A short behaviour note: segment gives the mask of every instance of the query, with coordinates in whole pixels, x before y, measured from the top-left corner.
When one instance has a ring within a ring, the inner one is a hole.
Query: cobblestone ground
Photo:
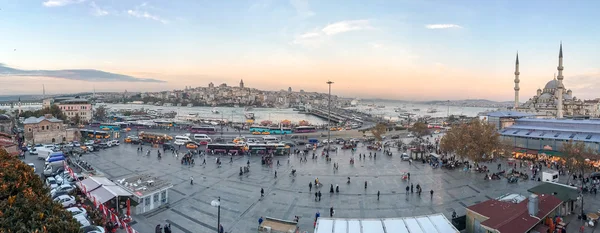
[[[221,199],[221,222],[228,233],[256,232],[259,217],[264,216],[292,220],[296,215],[301,217],[299,223],[301,230],[311,232],[315,213],[319,210],[323,216],[328,216],[330,206],[335,208],[335,217],[352,218],[375,218],[412,216],[443,212],[449,219],[454,209],[460,216],[465,214],[465,207],[509,193],[528,194],[527,190],[539,183],[535,181],[521,181],[511,185],[504,180],[484,181],[482,174],[457,170],[435,169],[419,162],[409,163],[401,160],[397,151],[391,156],[384,156],[380,151],[376,158],[356,159],[354,165],[348,164],[353,153],[341,150],[337,153],[333,153],[331,162],[327,162],[323,156],[313,161],[308,155],[308,162],[302,164],[296,155],[277,157],[282,165],[270,167],[260,165],[260,157],[236,156],[232,165],[227,156],[223,157],[223,166],[219,169],[215,164],[215,156],[208,156],[206,166],[184,166],[168,152],[158,161],[155,148],[151,157],[136,153],[136,145],[123,145],[84,155],[82,159],[92,164],[109,177],[118,179],[140,173],[147,173],[169,181],[174,185],[169,194],[169,207],[134,217],[133,227],[140,232],[151,232],[157,224],[171,223],[173,232],[216,232],[217,218],[217,209],[209,204],[220,195]],[[324,184],[322,201],[315,201],[314,192],[309,192],[308,184],[317,177]],[[424,191],[420,197],[415,193],[406,194],[405,188],[412,183],[421,185]],[[597,210],[600,205],[595,198],[587,197],[586,208]],[[239,176],[239,168],[245,165],[249,159],[251,163],[250,174]],[[329,194],[330,184],[341,186],[339,193]],[[401,172],[411,172],[411,181],[401,179]],[[574,220],[570,231],[581,226],[581,221]],[[369,153],[365,147],[360,147],[353,157],[360,153]],[[333,162],[339,163],[339,171],[333,171]],[[260,199],[260,188],[265,189],[265,198]],[[293,168],[297,170],[295,178],[289,175]],[[189,176],[194,176],[194,185],[189,184]],[[347,177],[351,177],[351,184],[346,183]],[[378,201],[376,194],[379,190],[381,195]],[[430,189],[434,191],[433,197],[429,193]],[[273,177],[276,170],[279,177]],[[363,188],[366,180],[368,187]]]

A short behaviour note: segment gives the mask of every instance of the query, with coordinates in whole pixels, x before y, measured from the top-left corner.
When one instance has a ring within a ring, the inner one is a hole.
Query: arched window
[[[63,137],[62,140],[64,142],[66,142],[66,137]]]
[[[52,138],[52,143],[55,143],[56,142],[55,138]]]
[[[32,128],[28,128],[28,131],[31,132],[32,132]]]

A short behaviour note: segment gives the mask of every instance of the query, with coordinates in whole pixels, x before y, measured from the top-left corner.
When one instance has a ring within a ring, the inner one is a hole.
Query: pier
[[[307,108],[305,113],[313,115],[326,120],[328,119],[328,111],[312,107],[314,108]],[[338,114],[332,110],[331,113],[331,121],[335,123],[340,123],[346,121],[355,121],[363,123],[362,122],[362,121],[348,117],[342,116]]]

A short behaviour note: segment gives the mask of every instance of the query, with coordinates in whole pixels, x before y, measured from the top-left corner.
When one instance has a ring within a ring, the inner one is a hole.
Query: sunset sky
[[[521,102],[525,101],[552,79],[558,63],[559,43],[563,41],[565,86],[579,98],[596,98],[600,84],[600,29],[597,18],[600,1],[580,1],[568,2],[556,0],[522,1],[375,0],[169,0],[142,1],[132,0],[0,0],[0,95],[17,94],[41,94],[42,83],[50,94],[96,90],[101,91],[152,91],[182,89],[186,86],[207,86],[209,82],[236,85],[242,78],[248,87],[271,90],[288,89],[327,92],[326,80],[334,81],[332,93],[347,97],[371,97],[412,100],[481,98],[506,101],[513,99],[515,55],[518,49],[521,69]]]

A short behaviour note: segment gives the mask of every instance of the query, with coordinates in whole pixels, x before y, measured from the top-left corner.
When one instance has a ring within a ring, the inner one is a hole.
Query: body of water
[[[376,102],[362,103],[358,106],[349,108],[350,109],[355,109],[359,111],[379,116],[385,117],[389,119],[395,120],[399,119],[399,115],[406,113],[415,114],[416,117],[427,115],[433,117],[445,117],[449,115],[464,115],[470,117],[477,116],[478,113],[486,111],[494,111],[498,108],[469,107],[438,105],[433,105],[417,104],[401,102]],[[438,111],[434,113],[428,113],[428,109],[435,109]],[[402,109],[407,112],[396,112],[395,109]],[[367,105],[375,104],[375,107]],[[379,106],[386,106],[383,108],[377,107]]]

